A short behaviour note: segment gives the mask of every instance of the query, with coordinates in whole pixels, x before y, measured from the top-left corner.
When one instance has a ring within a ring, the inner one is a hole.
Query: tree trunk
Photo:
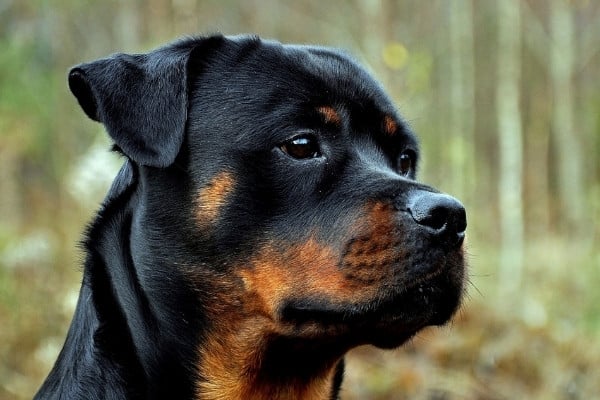
[[[523,270],[524,226],[522,204],[522,178],[523,174],[522,147],[522,126],[519,102],[520,93],[521,38],[520,5],[518,0],[497,1],[498,11],[498,74],[496,96],[500,167],[498,187],[499,195],[501,245],[499,285],[502,296],[510,296],[516,293],[521,285]]]
[[[473,23],[473,9],[471,0],[458,0],[448,3],[449,11],[450,65],[450,124],[448,136],[452,166],[456,171],[453,175],[453,192],[464,201],[471,199],[470,194],[475,186],[475,182],[474,119],[474,64]]]
[[[552,0],[551,5],[551,12],[550,25],[551,31],[550,72],[553,97],[552,130],[555,141],[555,154],[558,171],[558,190],[560,201],[560,211],[562,226],[568,232],[575,232],[583,226],[584,197],[582,167],[583,160],[578,136],[574,123],[574,102],[571,81],[574,67],[575,51],[573,19],[567,4],[564,0]]]

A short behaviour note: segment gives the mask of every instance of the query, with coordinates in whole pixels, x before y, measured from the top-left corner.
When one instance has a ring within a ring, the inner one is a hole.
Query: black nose
[[[451,245],[459,245],[463,242],[467,225],[465,209],[461,203],[453,197],[445,194],[434,193],[425,191],[421,191],[414,194],[408,201],[408,210],[415,222],[441,238]]]

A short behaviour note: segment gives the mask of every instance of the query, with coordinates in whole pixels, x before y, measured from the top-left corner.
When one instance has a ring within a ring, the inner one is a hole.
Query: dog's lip
[[[283,323],[289,323],[298,327],[305,324],[324,327],[348,329],[363,333],[366,338],[371,335],[378,336],[383,341],[388,337],[398,337],[411,336],[426,326],[443,325],[450,319],[460,304],[463,292],[464,279],[463,281],[464,262],[459,251],[439,257],[435,257],[425,264],[413,264],[399,270],[398,281],[385,283],[379,289],[377,295],[363,301],[348,302],[322,297],[288,299],[279,310],[279,317]],[[407,279],[408,271],[412,271],[412,279]]]
[[[318,323],[324,325],[347,325],[358,329],[362,328],[389,329],[395,332],[403,332],[411,335],[423,328],[432,325],[440,325],[446,322],[453,312],[443,311],[445,307],[439,300],[445,296],[444,277],[437,273],[432,274],[407,288],[391,290],[389,294],[364,303],[348,304],[337,304],[328,302],[304,300],[289,301],[281,310],[280,317],[284,321],[300,325],[304,323]]]

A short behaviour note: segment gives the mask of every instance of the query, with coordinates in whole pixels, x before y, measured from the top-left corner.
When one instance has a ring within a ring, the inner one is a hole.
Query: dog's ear
[[[116,54],[111,57],[75,66],[69,73],[68,81],[70,89],[87,115],[93,120],[103,123],[115,143],[130,159],[143,166],[166,167],[173,163],[183,142],[188,110],[188,63],[191,57],[202,57],[202,51],[216,46],[226,39],[221,36],[213,36],[205,39],[190,39],[165,46],[147,54]]]

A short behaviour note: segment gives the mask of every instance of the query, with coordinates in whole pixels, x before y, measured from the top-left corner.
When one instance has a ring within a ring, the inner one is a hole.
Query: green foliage
[[[50,146],[54,132],[53,127],[53,118],[56,114],[56,100],[57,88],[56,81],[44,51],[38,48],[32,43],[23,43],[15,40],[11,41],[2,40],[0,44],[0,88],[0,122],[3,134],[3,142],[7,141],[27,156],[40,157]]]

